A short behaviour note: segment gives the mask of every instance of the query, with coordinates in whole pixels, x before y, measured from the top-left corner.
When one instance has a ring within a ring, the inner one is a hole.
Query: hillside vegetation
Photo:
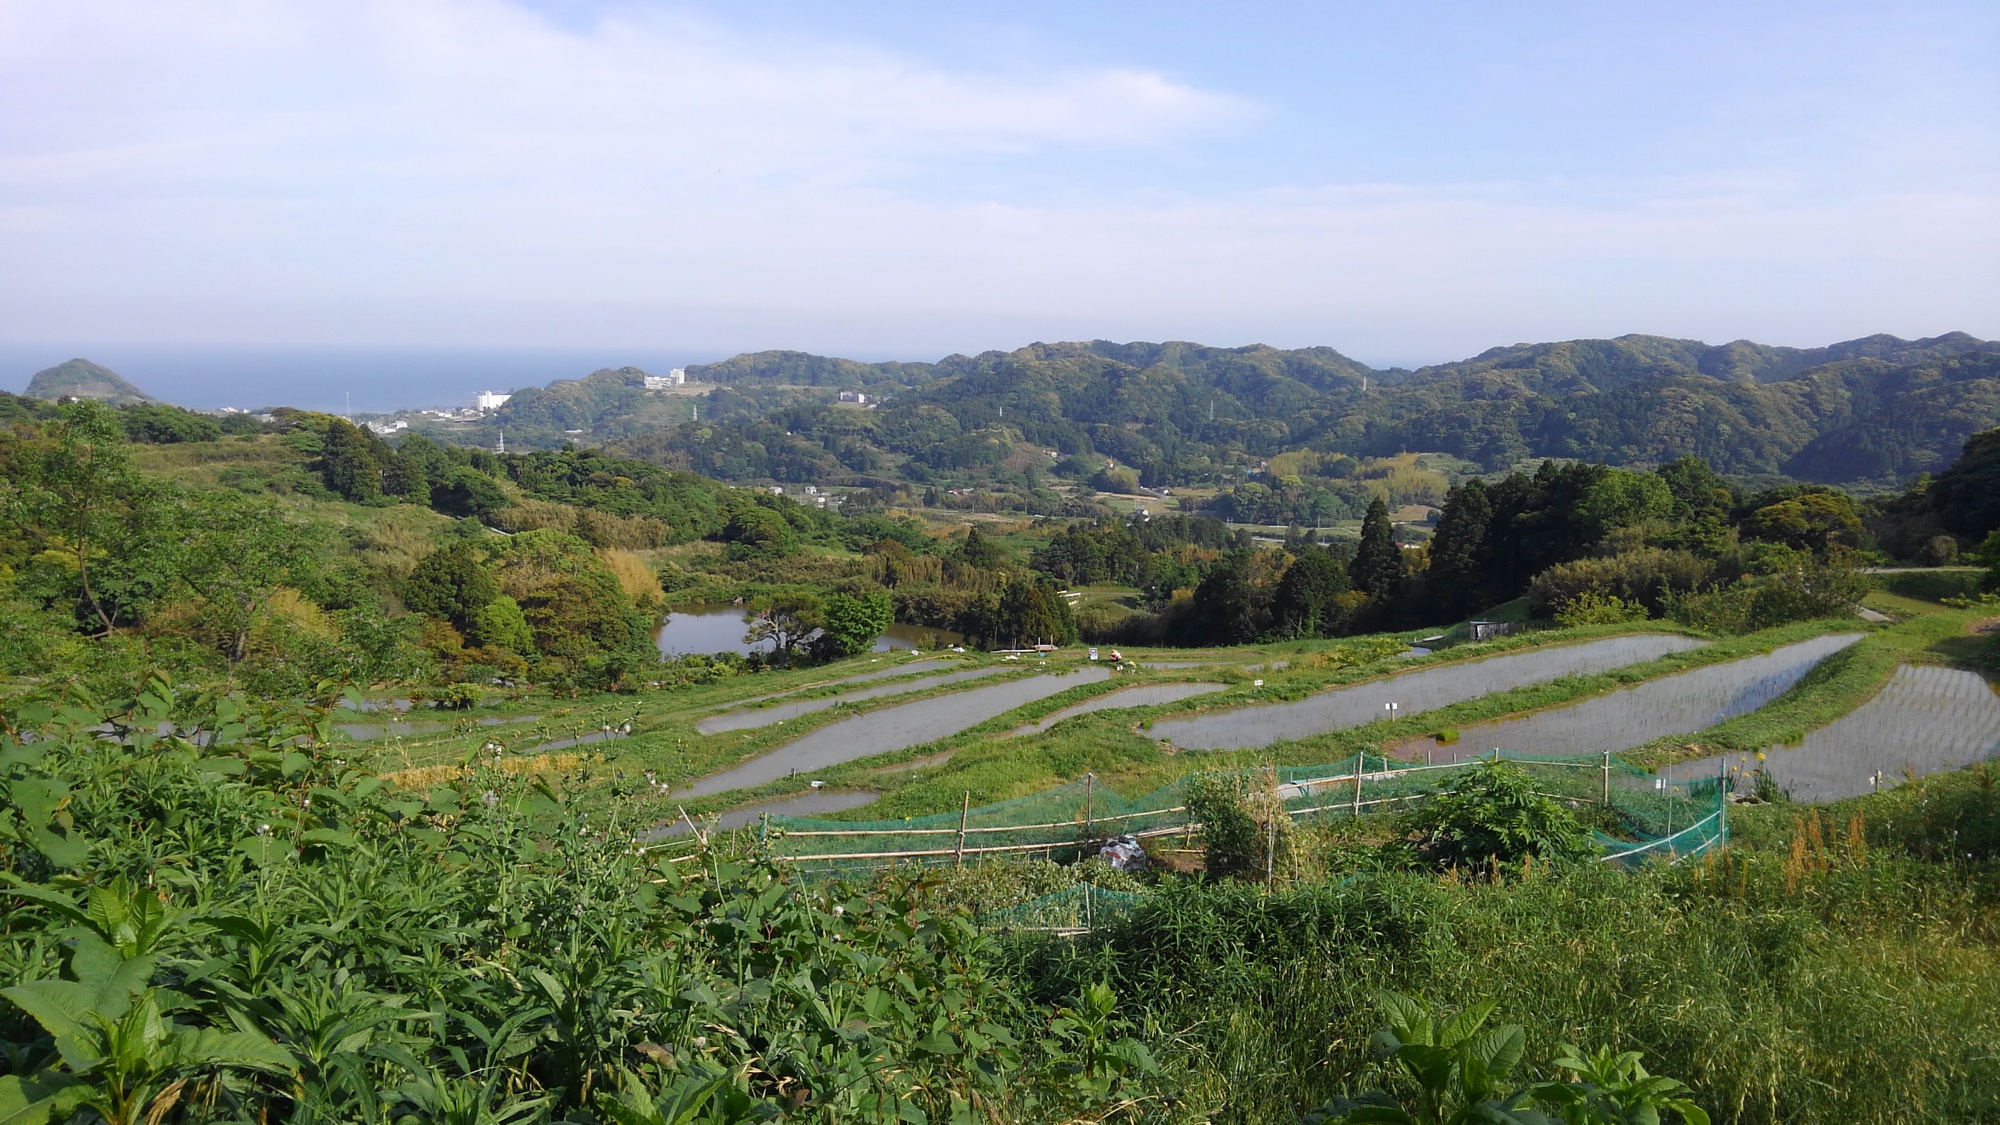
[[[690,369],[690,377],[713,386],[700,420],[656,427],[672,411],[611,372],[522,394],[493,420],[526,441],[560,441],[559,428],[583,428],[593,441],[619,440],[636,456],[741,480],[1003,484],[1031,491],[1049,475],[1087,481],[1108,457],[1149,487],[1238,483],[1262,462],[1291,451],[1365,459],[1421,450],[1450,455],[1494,471],[1540,456],[1639,466],[1699,455],[1724,475],[1779,476],[1810,482],[1893,484],[1917,473],[1942,470],[1969,434],[2000,424],[2000,346],[1957,333],[1912,342],[1882,335],[1811,349],[1635,336],[1496,348],[1466,360],[1412,370],[1373,370],[1330,349],[1217,348],[1185,343],[1058,343],[922,363],[865,363],[787,352],[757,353]],[[878,410],[845,409],[832,392],[858,389],[886,398]]]

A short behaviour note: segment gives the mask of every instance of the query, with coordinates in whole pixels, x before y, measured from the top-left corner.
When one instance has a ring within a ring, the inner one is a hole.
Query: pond
[[[1061,721],[1078,715],[1097,711],[1158,705],[1226,689],[1225,684],[1191,683],[1174,683],[1136,686],[1111,692],[1058,711],[1037,722],[1024,725],[1009,733],[1015,735],[1045,732]]]
[[[765,709],[736,711],[700,720],[695,727],[702,735],[763,727],[834,707],[842,703],[925,690],[998,673],[1006,669],[998,665],[933,676],[927,676],[870,688],[851,690],[835,695],[780,703]]]
[[[655,644],[665,658],[696,654],[730,652],[746,655],[754,651],[770,651],[769,642],[753,645],[743,640],[748,628],[744,620],[745,608],[721,603],[705,603],[683,610],[676,610],[668,615],[654,633]],[[943,630],[898,623],[890,626],[874,644],[873,651],[880,652],[938,647],[962,642],[962,636]]]
[[[1385,703],[1398,703],[1398,715],[1407,716],[1495,693],[1575,675],[1603,672],[1702,646],[1704,642],[1672,634],[1635,634],[1575,644],[1509,653],[1472,661],[1426,668],[1319,693],[1297,702],[1263,705],[1156,723],[1150,735],[1184,749],[1236,749],[1267,746],[1275,742],[1361,726],[1385,717]]]
[[[1761,707],[1785,693],[1821,661],[1861,639],[1859,632],[1820,637],[1775,649],[1769,653],[1673,674],[1560,708],[1464,727],[1456,744],[1438,747],[1429,737],[1398,746],[1399,756],[1425,758],[1440,764],[1483,755],[1496,748],[1513,753],[1575,755],[1627,750],[1666,736],[1695,733]]]
[[[881,793],[873,791],[839,791],[823,789],[808,791],[799,795],[731,810],[722,814],[715,825],[719,831],[755,827],[765,815],[798,817],[815,816],[859,807],[875,801]],[[689,826],[685,820],[679,820],[638,835],[640,842],[652,842],[688,834]]]
[[[1811,802],[1831,801],[1902,783],[1905,771],[1917,776],[1958,769],[2000,755],[2000,689],[1974,672],[1934,666],[1901,666],[1880,693],[1848,715],[1807,735],[1797,746],[1768,748],[1762,767],[1795,800]],[[1750,773],[1760,766],[1751,755],[1727,755],[1673,767],[1694,777],[1713,776],[1722,769]],[[1747,791],[1747,782],[1738,782],[1738,792]]]
[[[689,790],[694,795],[704,795],[761,784],[859,758],[896,751],[955,734],[1022,705],[1085,684],[1100,682],[1112,675],[1108,668],[1087,667],[1065,674],[1045,674],[889,707],[834,722],[732,769],[700,780]]]

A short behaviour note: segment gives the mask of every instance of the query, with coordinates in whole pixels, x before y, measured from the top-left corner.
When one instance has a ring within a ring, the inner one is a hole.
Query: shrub
[[[1627,604],[1639,606],[1653,614],[1663,614],[1667,597],[1696,590],[1710,581],[1715,564],[1689,551],[1641,548],[1609,557],[1582,559],[1554,566],[1536,576],[1528,590],[1532,614],[1547,617],[1581,596],[1614,597]]]
[[[1577,595],[1566,602],[1558,609],[1555,616],[1558,623],[1565,626],[1617,623],[1646,620],[1649,616],[1645,606],[1635,603],[1629,603],[1614,595],[1586,592]]]
[[[1403,827],[1417,838],[1418,852],[1439,869],[1484,867],[1490,864],[1516,865],[1530,857],[1547,861],[1579,860],[1596,853],[1595,843],[1576,817],[1555,800],[1535,793],[1530,775],[1514,766],[1498,762],[1484,762],[1406,817]]]
[[[1238,773],[1206,773],[1189,776],[1183,783],[1183,798],[1191,819],[1201,824],[1206,869],[1211,875],[1267,878],[1289,852],[1292,838],[1290,818],[1274,795],[1276,777],[1266,774],[1267,785],[1253,786],[1251,777]]]

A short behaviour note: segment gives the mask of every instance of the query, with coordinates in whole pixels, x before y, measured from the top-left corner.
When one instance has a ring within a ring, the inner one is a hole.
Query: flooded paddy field
[[[1440,764],[1483,755],[1497,748],[1505,752],[1543,754],[1589,754],[1630,749],[1666,736],[1694,733],[1764,706],[1786,692],[1823,660],[1861,639],[1861,633],[1822,636],[1778,648],[1773,652],[1669,675],[1566,706],[1463,728],[1457,743],[1438,747],[1429,737],[1404,743],[1392,751],[1403,757],[1427,758]]]
[[[831,680],[805,684],[794,688],[733,701],[734,705],[742,706],[779,698],[799,692],[823,687],[864,682],[896,676],[934,671],[955,666],[962,662],[952,659],[923,659],[896,666]]]
[[[1793,747],[1770,747],[1761,766],[1795,800],[1810,802],[1832,801],[1901,783],[1906,772],[1915,776],[1954,770],[2000,755],[2000,689],[1975,672],[1942,667],[1900,666],[1882,692],[1843,718],[1814,731]],[[1694,777],[1711,776],[1723,769],[1748,773],[1760,766],[1751,755],[1731,754],[1675,766]]]
[[[1154,706],[1227,689],[1227,684],[1178,683],[1135,686],[1099,696],[1054,713],[1037,722],[1024,725],[1009,733],[1015,735],[1045,732],[1061,721],[1082,714],[1104,710]]]
[[[846,692],[840,694],[782,703],[763,709],[735,711],[703,719],[696,724],[697,732],[708,734],[758,728],[834,707],[842,703],[920,691],[990,675],[1006,670],[1000,666],[991,666]]]
[[[1321,692],[1298,702],[1261,705],[1183,719],[1156,722],[1150,735],[1185,749],[1243,749],[1360,726],[1385,717],[1385,703],[1398,703],[1398,715],[1407,716],[1504,691],[1576,675],[1603,672],[1702,646],[1706,642],[1671,634],[1634,634],[1575,644],[1513,652],[1461,663],[1442,665]]]
[[[699,796],[753,786],[864,757],[901,750],[958,733],[1022,705],[1075,687],[1108,679],[1112,672],[1103,667],[1087,667],[1065,674],[1045,674],[888,707],[835,722],[729,770],[701,779],[687,792]]]

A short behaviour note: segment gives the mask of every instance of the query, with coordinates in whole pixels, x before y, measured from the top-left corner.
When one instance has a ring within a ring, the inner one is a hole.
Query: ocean
[[[585,376],[598,369],[634,366],[654,374],[695,363],[710,362],[735,354],[639,348],[467,348],[176,346],[70,343],[38,344],[0,343],[0,389],[20,394],[37,371],[79,356],[105,366],[153,397],[195,409],[292,407],[337,412],[373,413],[416,408],[467,405],[476,391],[507,391]]]

